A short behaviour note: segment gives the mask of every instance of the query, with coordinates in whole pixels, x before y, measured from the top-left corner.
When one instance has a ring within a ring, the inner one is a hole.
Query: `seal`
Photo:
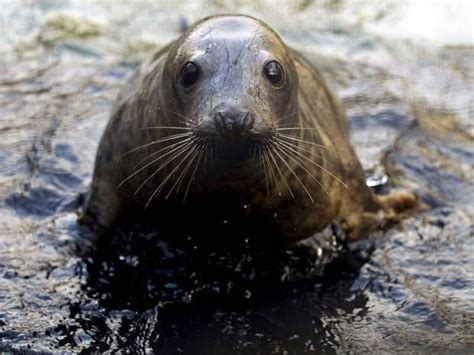
[[[204,224],[226,218],[238,210],[267,221],[282,240],[294,241],[311,236],[334,221],[339,222],[351,239],[358,239],[380,225],[382,213],[392,216],[414,203],[415,197],[410,193],[400,193],[380,198],[374,195],[365,182],[364,172],[350,143],[344,111],[318,71],[299,54],[285,45],[280,37],[266,24],[254,18],[241,15],[224,15],[206,18],[194,24],[177,40],[156,53],[137,70],[120,95],[99,144],[91,189],[84,211],[84,219],[91,219],[101,226],[108,228],[125,216],[144,211],[156,221],[178,220],[187,221],[194,215]]]

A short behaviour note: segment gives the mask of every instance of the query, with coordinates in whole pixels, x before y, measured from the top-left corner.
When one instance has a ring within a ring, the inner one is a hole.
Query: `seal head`
[[[177,40],[159,51],[137,71],[123,91],[105,130],[98,149],[92,186],[84,213],[105,228],[112,226],[122,215],[134,220],[131,211],[143,216],[145,209],[151,220],[160,222],[173,221],[178,214],[194,230],[198,223],[206,227],[213,221],[220,221],[242,215],[243,220],[256,220],[274,228],[283,240],[299,240],[321,230],[334,220],[338,221],[354,240],[381,224],[380,210],[390,214],[396,201],[413,201],[406,198],[376,198],[366,185],[364,172],[350,143],[344,111],[318,71],[303,57],[285,45],[277,34],[263,22],[249,16],[233,15],[210,17],[197,22]]]
[[[165,94],[162,101],[167,111],[176,113],[170,119],[169,125],[179,125],[183,123],[192,128],[196,138],[196,143],[216,147],[216,158],[233,163],[240,162],[251,155],[252,149],[260,145],[265,145],[267,140],[275,134],[276,125],[286,118],[297,117],[297,96],[298,78],[291,54],[276,33],[261,21],[245,16],[220,16],[202,20],[193,26],[171,47],[166,61],[161,92]]]

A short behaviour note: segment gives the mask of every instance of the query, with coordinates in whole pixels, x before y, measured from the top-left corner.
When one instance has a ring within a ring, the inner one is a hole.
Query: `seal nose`
[[[221,133],[234,135],[239,134],[241,135],[249,132],[252,128],[254,124],[254,120],[253,115],[251,115],[249,111],[240,109],[235,107],[226,107],[221,109],[215,113],[214,117],[214,121],[217,129]]]

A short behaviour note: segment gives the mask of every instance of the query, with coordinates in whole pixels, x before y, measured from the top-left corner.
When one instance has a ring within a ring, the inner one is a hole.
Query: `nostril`
[[[228,124],[228,123],[225,117],[225,113],[221,112],[218,112],[215,116],[215,121],[217,128],[219,128],[226,129]]]
[[[242,118],[241,123],[242,127],[247,127],[249,122],[249,112],[247,112],[249,111],[245,112]]]
[[[239,112],[227,111],[219,111],[216,116],[219,121],[223,125],[227,127],[232,126],[236,126],[241,125],[244,117],[244,113]]]
[[[229,134],[232,135],[241,135],[249,131],[253,128],[255,120],[253,115],[249,111],[245,110],[246,111],[233,108],[223,110],[219,111],[214,114],[214,123],[217,130],[227,135]]]
[[[255,120],[254,116],[247,111],[244,116],[242,120],[242,126],[248,130],[250,130],[253,128],[255,121]]]

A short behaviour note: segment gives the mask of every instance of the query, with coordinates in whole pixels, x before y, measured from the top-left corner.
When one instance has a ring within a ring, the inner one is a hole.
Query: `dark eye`
[[[283,70],[281,66],[278,62],[274,61],[269,61],[264,67],[264,73],[267,79],[274,85],[278,85],[282,83],[283,79]]]
[[[200,73],[199,68],[195,63],[191,62],[187,62],[183,67],[181,75],[181,83],[183,87],[188,88],[190,87],[197,82]]]

